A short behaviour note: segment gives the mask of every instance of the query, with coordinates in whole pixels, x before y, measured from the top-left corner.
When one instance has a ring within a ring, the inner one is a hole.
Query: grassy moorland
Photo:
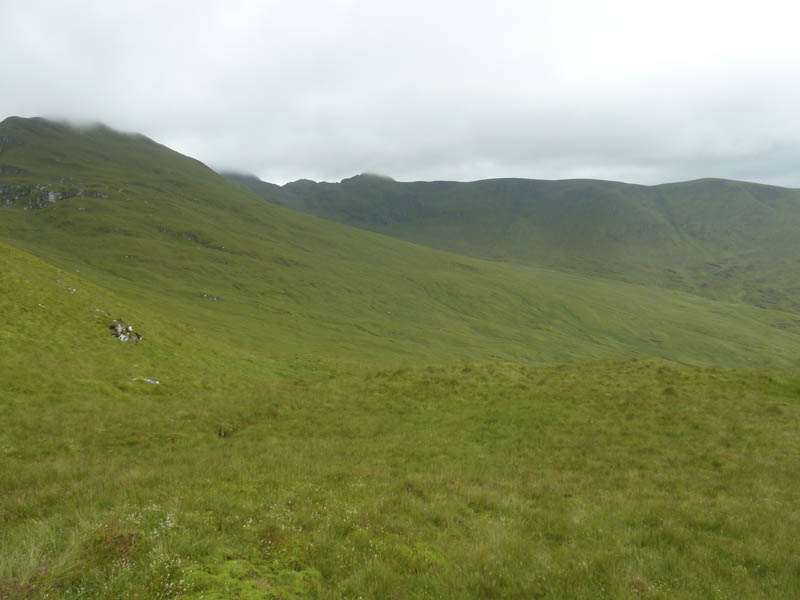
[[[0,209],[0,543],[0,598],[596,598],[797,597],[800,583],[796,560],[800,393],[798,320],[794,314],[640,285],[514,264],[499,264],[435,251],[293,213],[243,193],[198,163],[141,138],[97,128],[78,132],[46,121],[4,121],[0,184],[9,205]],[[139,344],[121,343],[107,328],[118,317],[145,336]]]
[[[235,354],[186,328],[170,326],[136,346],[94,334],[99,306],[161,325],[152,314],[12,250],[3,252],[3,315],[12,311],[15,328],[3,332],[3,347],[14,350],[2,406],[0,532],[0,597],[183,598],[628,597],[794,597],[800,587],[793,551],[800,527],[796,511],[800,379],[796,373],[678,366],[660,361],[604,361],[552,368],[510,363],[471,363],[383,369],[329,364],[290,377],[256,355]],[[9,257],[25,270],[9,278]],[[161,377],[159,385],[144,383],[143,378]]]
[[[316,183],[304,180],[277,187],[252,177],[229,175],[234,181],[269,200],[328,219],[418,243],[471,256],[560,268],[581,273],[689,291],[706,297],[731,300],[797,312],[800,308],[800,272],[794,259],[800,252],[800,191],[744,182],[710,179],[654,186],[630,185],[617,182],[586,180],[549,181],[502,179],[471,182],[397,182],[385,177],[361,175],[335,183]]]

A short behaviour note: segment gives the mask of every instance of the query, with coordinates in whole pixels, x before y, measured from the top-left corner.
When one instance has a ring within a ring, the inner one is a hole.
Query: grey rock
[[[133,326],[120,319],[114,319],[110,325],[109,325],[112,335],[122,342],[136,344],[140,342],[142,338],[140,334],[133,331]]]
[[[34,186],[28,185],[10,185],[0,186],[0,204],[5,207],[9,207],[13,205],[21,205],[24,210],[36,210],[45,208],[54,203],[76,196],[79,190],[74,189],[51,190],[52,184],[39,184]]]

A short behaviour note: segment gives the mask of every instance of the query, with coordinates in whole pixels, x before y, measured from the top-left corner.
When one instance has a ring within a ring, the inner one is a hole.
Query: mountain
[[[261,200],[199,163],[140,136],[117,133],[105,127],[75,128],[42,120],[7,119],[0,128],[4,143],[0,159],[7,173],[0,184],[4,206],[0,237],[20,248],[131,299],[159,307],[163,314],[182,322],[201,320],[204,329],[239,345],[277,357],[326,354],[359,360],[381,356],[394,360],[512,359],[543,363],[617,356],[657,356],[685,361],[726,364],[793,364],[798,354],[800,330],[797,318],[778,311],[761,311],[743,304],[715,303],[689,295],[518,264],[481,261],[445,253],[311,217]],[[395,185],[389,180],[368,179],[376,185]],[[773,337],[765,341],[765,327]]]
[[[199,163],[147,138],[98,126],[78,128],[40,119],[9,118],[0,129],[0,598],[399,598],[796,597],[800,582],[796,561],[800,386],[800,315],[571,269],[549,268],[520,260],[485,260],[426,247],[307,215],[258,197]],[[285,187],[265,187],[286,203]]]
[[[362,175],[335,183],[293,182],[278,189],[253,179],[239,182],[269,200],[313,215],[428,246],[485,259],[519,262],[687,291],[707,297],[800,312],[800,268],[794,258],[800,251],[800,191],[780,187],[716,179],[650,186],[591,180],[542,181],[517,179],[501,179],[471,182],[397,182],[388,178]]]

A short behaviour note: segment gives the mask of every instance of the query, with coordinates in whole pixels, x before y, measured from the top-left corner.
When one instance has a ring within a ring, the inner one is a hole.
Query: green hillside
[[[743,182],[710,179],[651,187],[593,180],[542,181],[513,179],[486,180],[470,183],[444,182],[399,183],[384,177],[361,175],[336,184],[298,181],[279,188],[252,178],[233,178],[242,185],[268,199],[314,215],[433,247],[482,258],[515,261],[689,291],[708,297],[746,302],[761,307],[800,311],[800,270],[794,258],[800,253],[800,191]]]
[[[203,334],[194,323],[179,323],[12,248],[0,244],[0,295],[3,391],[0,397],[0,598],[397,598],[420,597],[491,598],[695,598],[699,596],[793,598],[800,588],[793,552],[800,527],[796,511],[800,377],[798,373],[689,367],[656,361],[609,361],[552,368],[510,363],[468,363],[395,369],[354,365],[280,366],[258,353],[248,353]],[[120,343],[105,326],[112,315],[126,318],[146,335],[137,345]]]
[[[797,510],[800,397],[800,316],[792,312],[706,298],[683,291],[512,261],[485,260],[437,250],[309,216],[254,196],[197,162],[147,139],[99,126],[79,129],[39,119],[9,118],[0,124],[0,565],[0,600],[43,598],[282,598],[794,598],[800,590],[794,551],[800,528]],[[120,322],[131,327],[129,342],[117,337]]]
[[[507,359],[546,363],[613,357],[654,356],[688,362],[736,365],[791,365],[800,357],[800,319],[784,312],[756,310],[744,304],[716,303],[685,294],[514,264],[501,264],[455,256],[316,219],[259,200],[198,163],[140,136],[123,135],[101,127],[79,130],[40,120],[8,119],[0,130],[5,143],[0,159],[11,174],[3,177],[4,200],[0,236],[13,244],[133,300],[157,307],[166,317],[199,323],[203,329],[240,346],[284,358],[334,355],[343,360],[436,361]]]

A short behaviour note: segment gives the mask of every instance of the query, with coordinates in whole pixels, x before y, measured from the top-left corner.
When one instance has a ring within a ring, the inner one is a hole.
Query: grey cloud
[[[794,114],[800,95],[800,58],[794,49],[792,8],[777,2],[750,9],[735,3],[671,3],[656,14],[630,1],[539,3],[507,0],[498,2],[371,2],[348,0],[321,2],[142,2],[127,4],[85,1],[61,4],[33,0],[24,4],[0,0],[0,22],[4,23],[0,54],[6,57],[0,79],[0,115],[49,116],[101,121],[127,131],[138,131],[216,167],[249,171],[276,183],[303,177],[333,181],[364,171],[381,172],[399,179],[472,179],[503,176],[550,178],[583,176],[653,183],[705,176],[720,176],[800,186],[800,174],[795,172],[800,145],[800,122]]]

